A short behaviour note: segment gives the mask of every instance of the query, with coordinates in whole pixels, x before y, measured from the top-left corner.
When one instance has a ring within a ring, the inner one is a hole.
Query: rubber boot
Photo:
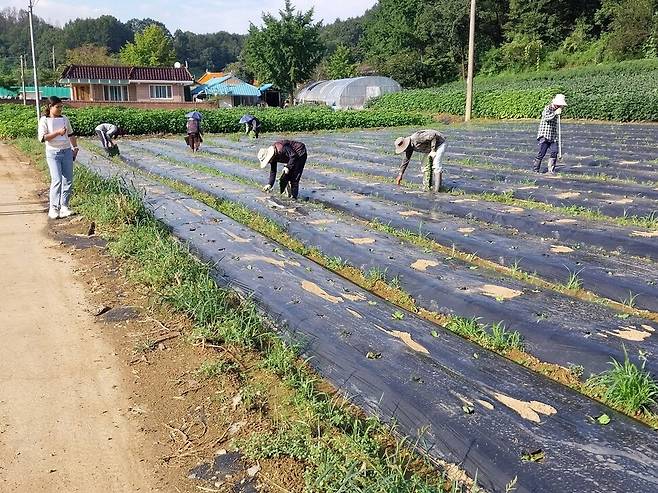
[[[548,172],[551,174],[555,174],[556,172],[556,158],[550,158],[548,162]]]
[[[442,184],[442,171],[438,171],[440,172],[435,173],[434,179],[435,177],[434,186],[434,192],[438,192],[441,190]]]
[[[423,167],[423,187],[425,191],[431,191],[434,180],[432,162],[431,158],[428,156],[424,162]]]
[[[533,163],[533,171],[539,173],[541,168],[541,160],[535,158],[534,162]]]

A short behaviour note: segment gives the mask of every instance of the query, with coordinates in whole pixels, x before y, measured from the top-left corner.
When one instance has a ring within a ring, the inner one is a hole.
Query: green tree
[[[64,42],[67,49],[72,49],[87,44],[93,44],[101,46],[106,46],[110,52],[117,53],[125,43],[133,40],[133,32],[128,26],[112,16],[108,15],[104,15],[95,19],[77,19],[69,22],[63,27]]]
[[[380,0],[379,5],[365,24],[365,40],[367,57],[380,73],[392,77],[406,87],[426,87],[453,80],[457,75],[465,57],[467,43],[468,23],[467,2],[460,0]]]
[[[607,13],[611,21],[606,50],[612,58],[619,60],[641,57],[645,55],[650,55],[656,48],[651,49],[651,45],[655,45],[658,40],[654,39],[655,34],[658,30],[658,0],[606,0],[603,5],[601,10]]]
[[[27,64],[31,66],[29,26],[27,10],[3,9],[0,12],[0,59],[5,59],[14,69],[18,69],[19,63],[19,56],[22,54],[26,56]],[[52,66],[52,48],[55,47],[56,60],[63,60],[62,30],[47,23],[35,15],[34,21],[36,53],[38,67],[47,67]]]
[[[173,64],[176,58],[171,38],[167,36],[164,30],[159,26],[154,24],[146,28],[140,33],[135,34],[135,39],[134,43],[128,43],[120,50],[120,58],[122,62],[128,65],[143,66],[169,66]]]
[[[295,12],[290,0],[286,0],[284,9],[279,11],[279,19],[269,14],[262,15],[264,25],[261,29],[251,24],[242,57],[248,69],[253,72],[257,79],[262,82],[271,82],[288,93],[292,93],[298,83],[309,79],[314,69],[320,61],[324,50],[323,46],[319,39],[319,33],[320,23],[313,24],[313,8],[306,12]]]
[[[374,14],[379,6],[375,5],[374,7],[368,10],[361,16],[344,20],[337,19],[332,23],[321,27],[320,34],[320,40],[326,47],[329,53],[332,53],[338,46],[342,44],[350,48],[353,56],[359,61],[363,60],[364,52],[364,37],[365,33],[364,26]]]
[[[63,72],[63,67],[60,69],[57,68],[53,70],[51,66],[47,68],[43,68],[39,70],[38,75],[39,81],[41,85],[53,86],[58,84]]]
[[[368,57],[376,62],[376,64],[380,64],[392,55],[407,51],[420,53],[423,49],[423,44],[417,26],[418,15],[426,8],[425,3],[421,0],[380,0],[378,7],[365,25],[364,41]]]
[[[583,17],[592,19],[596,10],[601,4],[601,0],[509,0],[509,19],[506,27],[506,39],[511,40],[518,36],[526,36],[532,39],[538,40],[547,45],[558,46],[573,29],[577,19]]]
[[[148,27],[152,25],[157,25],[162,28],[162,29],[168,37],[171,37],[171,34],[164,24],[162,22],[149,18],[140,19],[134,18],[129,20],[125,24],[132,32],[134,34],[141,33]]]
[[[241,60],[237,60],[228,64],[223,67],[222,71],[226,74],[231,73],[235,76],[244,81],[251,82],[254,78],[254,74],[249,71],[245,65]]]
[[[353,63],[353,58],[350,49],[344,45],[340,44],[327,60],[326,72],[331,79],[339,79],[357,76],[357,64]]]
[[[228,64],[237,60],[244,44],[244,35],[231,34],[227,32],[221,32],[205,34],[198,34],[187,31],[177,30],[174,34],[173,39],[174,47],[178,61],[183,62],[187,61],[191,72],[198,75],[206,71],[216,71]]]
[[[66,64],[71,65],[95,65],[102,66],[115,65],[119,64],[119,60],[115,56],[111,56],[108,52],[108,48],[104,46],[99,46],[91,44],[85,44],[75,48],[66,50]]]
[[[15,88],[18,86],[19,82],[15,75],[8,71],[2,71],[0,74],[0,88],[8,88],[6,89]]]

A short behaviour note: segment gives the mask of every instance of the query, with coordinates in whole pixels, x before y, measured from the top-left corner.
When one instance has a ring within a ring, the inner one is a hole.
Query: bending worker
[[[396,185],[400,185],[404,174],[414,151],[429,155],[423,170],[423,185],[426,190],[430,190],[439,191],[442,183],[442,170],[441,159],[446,147],[446,141],[442,134],[435,130],[428,129],[418,131],[407,137],[400,137],[395,142],[395,154],[405,153],[396,181]]]
[[[260,162],[260,167],[264,168],[270,163],[270,172],[268,185],[263,188],[263,192],[271,190],[275,183],[277,172],[277,163],[285,163],[280,180],[280,194],[288,189],[288,195],[297,200],[299,188],[299,184],[307,158],[307,153],[305,144],[301,142],[289,140],[281,140],[266,148],[261,148],[258,153],[258,159]]]
[[[111,123],[100,123],[95,129],[95,131],[100,140],[103,147],[109,155],[114,155],[118,154],[118,149],[112,140],[124,134],[121,128]]]
[[[246,114],[240,119],[240,123],[245,123],[245,135],[249,136],[249,134],[253,132],[254,137],[258,139],[261,127],[261,121],[252,115]]]

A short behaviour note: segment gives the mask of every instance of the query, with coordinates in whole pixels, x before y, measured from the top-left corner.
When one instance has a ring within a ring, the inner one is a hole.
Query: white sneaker
[[[61,206],[59,213],[59,218],[65,218],[75,214],[72,210],[65,206]]]
[[[56,210],[58,209],[50,208],[48,213],[48,217],[51,219],[57,219],[59,216],[59,212]]]

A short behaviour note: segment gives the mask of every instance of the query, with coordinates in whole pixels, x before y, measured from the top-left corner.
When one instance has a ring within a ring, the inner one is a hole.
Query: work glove
[[[396,185],[401,185],[402,180],[402,176],[400,175],[399,174],[396,178]]]
[[[561,115],[562,110],[561,106],[560,108],[558,108],[553,112],[557,115]]]
[[[269,192],[271,190],[272,186],[268,184],[269,185],[264,186],[262,189],[263,192]]]

